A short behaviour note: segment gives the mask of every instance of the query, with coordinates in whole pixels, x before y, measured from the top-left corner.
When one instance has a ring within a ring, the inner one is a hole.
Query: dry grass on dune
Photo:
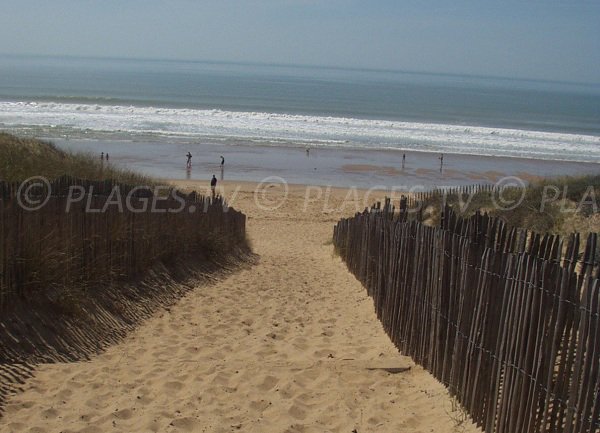
[[[67,204],[68,197],[55,193],[38,210],[28,210],[10,188],[3,189],[1,181],[19,182],[33,176],[43,176],[51,180],[67,175],[73,178],[71,185],[88,185],[90,180],[107,180],[109,184],[157,185],[159,181],[131,172],[117,169],[93,156],[64,152],[47,142],[0,133],[0,276],[0,363],[0,421],[7,398],[16,392],[39,364],[59,362],[70,368],[70,362],[89,358],[121,340],[140,323],[158,310],[171,306],[200,282],[214,281],[218,275],[230,273],[255,259],[244,243],[245,217],[234,211],[224,212],[220,201],[189,198],[187,203],[206,212],[151,212],[152,208],[136,214],[129,207],[101,206],[109,202],[108,196],[88,194],[93,211],[88,211],[87,199]],[[139,210],[144,198],[134,198],[134,208]]]
[[[60,150],[51,142],[28,138],[21,138],[0,131],[0,181],[17,182],[35,176],[42,176],[52,179],[67,175],[82,179],[93,180],[111,179],[118,182],[139,185],[151,185],[156,182],[148,177],[132,171],[119,169],[108,163],[102,163],[96,155],[81,153],[73,153]]]
[[[458,212],[467,216],[478,210],[487,212],[492,215],[503,219],[510,227],[519,227],[541,233],[550,233],[562,235],[567,235],[574,232],[579,232],[584,236],[591,232],[600,232],[599,206],[600,192],[600,175],[589,175],[585,176],[548,178],[531,183],[524,191],[518,189],[509,189],[504,191],[501,198],[497,196],[493,197],[491,192],[483,191],[475,193],[467,204],[467,196],[461,199],[456,194],[447,196],[447,201]],[[424,205],[429,208],[430,223],[439,223],[442,196],[428,200]],[[509,208],[511,203],[521,203],[513,209],[502,209],[494,203],[504,203]]]
[[[93,289],[124,281],[129,282],[159,262],[173,262],[186,257],[205,259],[226,255],[235,248],[247,249],[243,240],[243,227],[236,213],[225,214],[216,202],[205,208],[205,213],[176,212],[169,216],[162,212],[144,212],[132,220],[133,210],[123,204],[123,198],[119,197],[121,207],[111,206],[99,207],[108,202],[106,197],[94,196],[93,210],[88,212],[88,201],[68,202],[63,196],[55,195],[39,210],[32,212],[11,205],[11,197],[5,202],[0,194],[0,228],[6,237],[4,255],[0,253],[0,270],[18,275],[0,288],[0,311],[19,300],[28,303],[42,299],[69,311],[78,310],[77,306]],[[51,180],[67,175],[78,185],[85,185],[88,180],[108,180],[112,183],[151,185],[159,182],[134,172],[117,169],[90,155],[68,153],[56,148],[52,143],[0,133],[0,181],[18,182],[33,176],[43,176]],[[138,209],[145,204],[141,198],[133,207]]]

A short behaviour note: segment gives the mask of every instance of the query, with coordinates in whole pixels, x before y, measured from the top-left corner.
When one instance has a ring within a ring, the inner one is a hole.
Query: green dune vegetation
[[[67,174],[77,178],[91,180],[111,179],[117,182],[138,185],[151,185],[155,183],[153,179],[135,172],[116,168],[110,164],[102,164],[97,155],[65,152],[59,149],[51,142],[30,138],[22,138],[0,131],[0,181],[14,182],[21,181],[33,176],[44,176],[51,180]]]
[[[575,232],[585,235],[591,232],[600,232],[600,175],[589,175],[585,176],[547,178],[530,183],[525,189],[517,188],[507,188],[502,193],[490,191],[476,191],[472,195],[451,193],[446,195],[433,195],[425,200],[423,207],[429,223],[438,224],[441,216],[440,208],[444,199],[459,215],[468,216],[477,211],[486,212],[491,215],[502,219],[512,227],[518,227],[537,232],[565,235]]]

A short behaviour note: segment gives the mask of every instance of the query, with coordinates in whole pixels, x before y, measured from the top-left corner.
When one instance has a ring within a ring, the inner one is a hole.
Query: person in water
[[[221,167],[225,166],[224,165],[225,160],[223,156],[222,155],[220,156],[221,160]]]
[[[186,154],[187,158],[187,166],[188,168],[191,167],[191,162],[192,156],[190,152],[188,150],[187,156]]]

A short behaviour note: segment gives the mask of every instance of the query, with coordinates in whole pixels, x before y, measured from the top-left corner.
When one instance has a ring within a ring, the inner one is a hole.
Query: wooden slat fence
[[[508,227],[499,219],[480,214],[464,219],[458,217],[446,206],[440,227],[432,227],[407,219],[404,213],[395,212],[388,199],[384,204],[338,222],[334,230],[334,245],[350,270],[363,283],[374,302],[376,312],[386,331],[399,350],[432,373],[457,398],[479,426],[489,433],[552,432],[563,433],[600,432],[600,284],[598,278],[596,234],[589,234],[584,254],[580,254],[580,235],[574,234],[566,240],[552,235],[542,235]]]
[[[39,211],[24,210],[16,198],[20,184],[0,182],[0,312],[18,300],[33,300],[41,293],[51,298],[67,288],[75,290],[89,290],[117,280],[134,278],[158,261],[167,262],[181,256],[207,253],[215,249],[225,252],[244,242],[246,216],[228,207],[221,197],[212,198],[179,192],[176,200],[169,191],[163,190],[157,199],[151,189],[137,189],[133,186],[106,181],[84,181],[64,176],[52,182],[50,199]],[[82,200],[68,204],[69,187],[82,188],[86,193]],[[34,187],[28,192],[42,196],[46,192],[41,188]],[[110,194],[115,187],[119,188],[119,196]],[[129,210],[125,198],[131,191]],[[115,203],[116,197],[121,197],[121,207]]]
[[[417,191],[411,194],[414,199],[420,202],[426,202],[429,200],[436,198],[453,196],[458,195],[471,195],[484,192],[493,193],[499,189],[512,188],[516,187],[502,186],[498,186],[494,184],[470,184],[472,185],[467,185],[445,188],[435,187],[425,191]]]
[[[479,194],[489,195],[494,200],[502,200],[503,197],[509,198],[511,194],[518,199],[525,192],[522,186],[518,186],[502,184],[473,184],[446,188],[436,187],[427,190],[406,192],[397,203],[397,208],[391,207],[400,212],[407,211],[405,215],[406,219],[415,219],[423,222],[424,210],[431,205],[442,208],[448,203],[457,203],[465,208],[460,210],[461,214],[468,211],[468,205],[473,197]]]

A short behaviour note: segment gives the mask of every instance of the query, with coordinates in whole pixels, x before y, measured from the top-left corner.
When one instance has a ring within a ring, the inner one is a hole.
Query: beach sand
[[[247,214],[249,238],[260,259],[257,265],[193,290],[168,311],[159,311],[119,344],[87,362],[49,364],[40,366],[21,392],[10,399],[0,420],[0,432],[343,432],[472,432],[479,431],[454,406],[445,388],[409,358],[401,356],[385,334],[374,313],[372,302],[364,289],[335,254],[330,241],[334,224],[341,216],[352,215],[365,199],[356,191],[340,189],[321,190],[311,187],[272,185],[263,185],[257,193],[255,184],[230,182],[222,184],[233,205]],[[178,186],[205,189],[205,182],[179,181]],[[314,201],[305,203],[306,195]],[[366,201],[378,198],[373,194]]]

